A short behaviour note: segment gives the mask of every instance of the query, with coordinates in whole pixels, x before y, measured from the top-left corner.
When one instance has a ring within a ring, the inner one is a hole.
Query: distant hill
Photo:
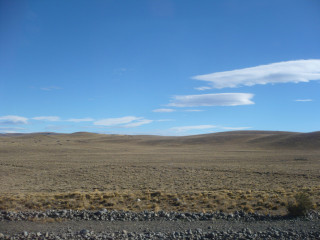
[[[316,131],[318,132],[304,133],[299,133],[284,137],[280,138],[274,139],[274,141],[269,143],[269,145],[275,147],[286,148],[311,149],[320,150],[320,131]]]
[[[119,144],[126,143],[143,145],[148,146],[153,146],[160,145],[167,146],[200,145],[224,146],[242,148],[284,149],[309,149],[320,150],[320,131],[308,133],[287,132],[279,131],[230,131],[228,132],[221,132],[208,134],[185,136],[178,137],[170,136],[137,135],[98,134],[87,132],[78,132],[70,134],[60,134],[48,132],[42,133],[38,133],[22,134],[18,133],[12,134],[0,134],[0,137],[28,138],[55,139],[64,139],[68,138],[83,142],[84,140],[88,143],[114,143]]]
[[[213,145],[217,146],[221,145],[228,146],[248,147],[273,149],[274,148],[279,149],[283,148],[288,149],[311,149],[320,150],[320,132],[302,133],[291,132],[273,131],[232,131],[228,132],[223,132],[208,134],[198,135],[179,137],[163,137],[152,139],[147,139],[149,140],[143,143],[148,144],[159,144],[169,145],[171,144],[176,145],[191,144],[189,145],[198,144]]]

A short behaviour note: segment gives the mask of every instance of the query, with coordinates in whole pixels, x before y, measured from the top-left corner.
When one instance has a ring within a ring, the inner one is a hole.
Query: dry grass
[[[157,211],[161,210],[172,211],[182,211],[205,212],[220,210],[227,212],[232,212],[236,210],[243,210],[247,212],[260,212],[274,214],[286,214],[287,203],[293,199],[298,190],[285,191],[251,191],[247,193],[241,190],[237,191],[233,190],[219,190],[215,191],[179,193],[155,192],[150,191],[130,192],[102,192],[98,191],[90,192],[52,193],[9,194],[5,196],[0,196],[0,210],[35,210],[58,209],[72,209],[77,210],[88,209],[93,210],[105,208],[106,209],[127,210],[139,212],[145,210],[150,210]],[[320,199],[320,188],[316,189],[304,189],[313,194],[314,198]],[[320,204],[312,207],[319,210]]]
[[[138,211],[147,209],[154,210],[197,211],[213,211],[217,210],[232,211],[238,210],[267,212],[272,214],[285,213],[287,204],[299,192],[303,189],[314,198],[314,208],[320,208],[320,152],[319,148],[289,148],[287,143],[282,147],[272,147],[274,142],[279,142],[277,136],[256,133],[249,135],[240,134],[233,136],[220,134],[218,138],[211,135],[199,137],[173,138],[146,136],[127,136],[84,134],[60,135],[30,135],[15,137],[0,137],[0,209],[14,210],[37,209],[97,209],[101,208]],[[287,135],[282,133],[280,139],[287,138]]]

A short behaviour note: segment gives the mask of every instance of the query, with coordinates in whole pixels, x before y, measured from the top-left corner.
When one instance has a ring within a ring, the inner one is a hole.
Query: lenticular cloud
[[[191,95],[185,95],[175,96],[171,102],[168,106],[179,107],[188,107],[209,106],[230,106],[247,105],[254,104],[254,102],[250,100],[252,99],[254,95],[250,93],[221,93],[217,94],[213,94]]]
[[[213,89],[214,88],[220,89],[224,88],[229,87],[252,86],[257,84],[280,83],[287,83],[291,82],[295,83],[304,82],[308,82],[312,80],[320,80],[320,60],[316,59],[312,60],[299,60],[282,62],[241,69],[232,70],[232,71],[219,72],[203,75],[194,76],[193,79],[205,81],[209,82]]]

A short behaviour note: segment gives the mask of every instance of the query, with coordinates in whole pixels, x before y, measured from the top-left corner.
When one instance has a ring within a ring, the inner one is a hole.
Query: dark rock
[[[82,229],[80,232],[81,235],[86,235],[90,233],[90,231],[86,229]]]

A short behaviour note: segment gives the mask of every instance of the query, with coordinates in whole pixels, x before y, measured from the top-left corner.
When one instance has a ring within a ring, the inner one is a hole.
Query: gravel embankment
[[[146,211],[138,213],[119,211],[109,211],[105,210],[95,211],[50,210],[43,212],[10,212],[4,211],[0,212],[0,239],[276,239],[320,239],[320,213],[313,211],[303,218],[292,218],[281,216],[276,216],[264,215],[255,213],[251,214],[247,214],[242,211],[228,214],[222,212],[204,213],[150,212]]]

